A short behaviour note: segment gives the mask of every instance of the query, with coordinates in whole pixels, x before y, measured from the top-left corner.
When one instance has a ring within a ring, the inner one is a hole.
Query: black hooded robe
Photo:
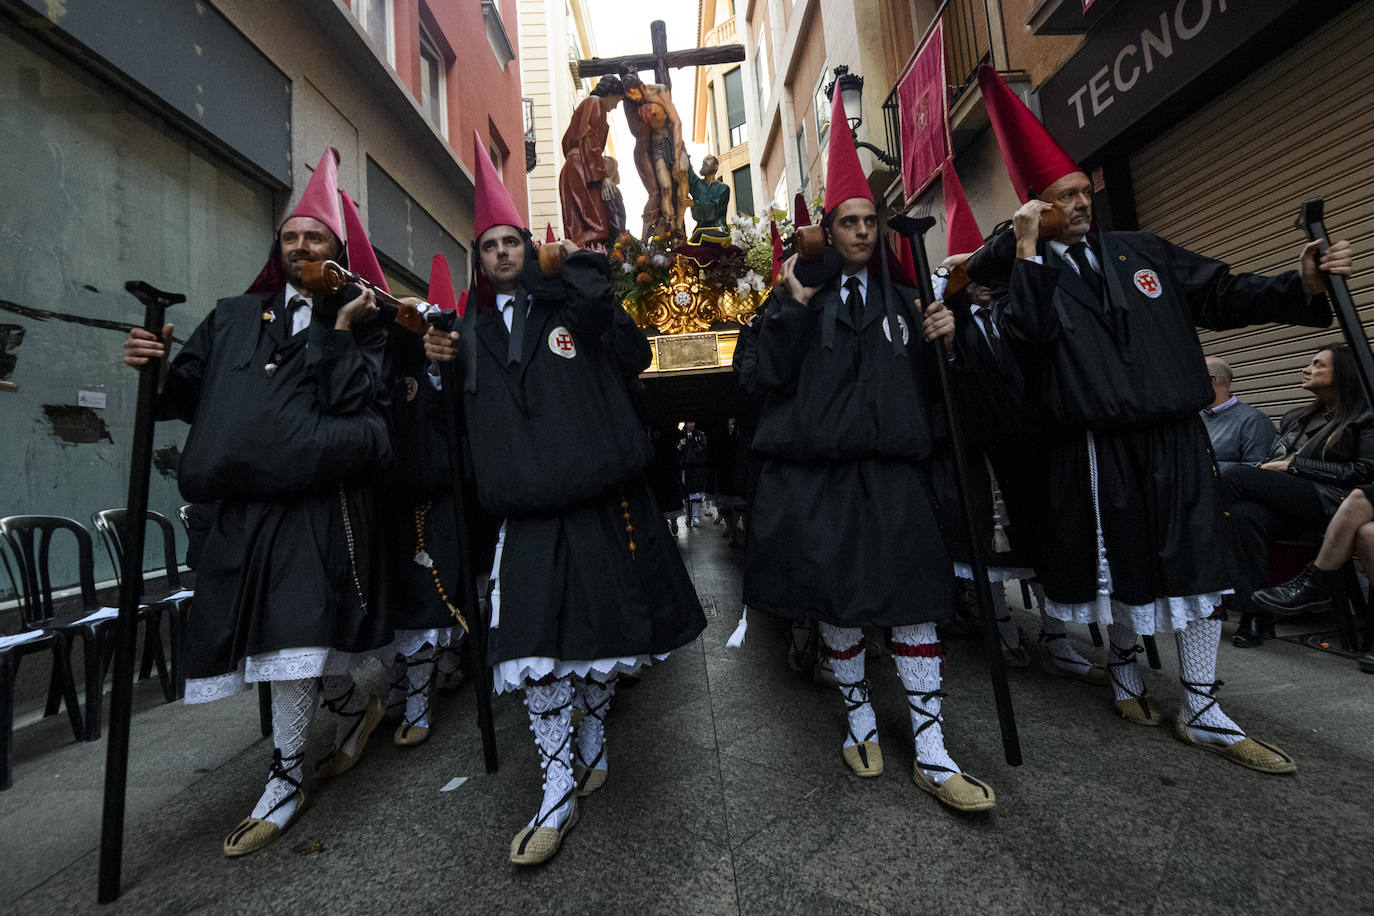
[[[1088,433],[1093,437],[1097,458],[1097,493],[1114,600],[1133,607],[1170,605],[1167,599],[1219,593],[1233,584],[1226,556],[1223,503],[1209,437],[1198,413],[1213,397],[1195,327],[1223,330],[1274,321],[1325,328],[1332,318],[1326,296],[1307,297],[1295,270],[1273,277],[1231,273],[1226,264],[1182,249],[1146,233],[1109,232],[1091,237],[1111,305],[1105,307],[1075,270],[1042,243],[1042,263],[1005,257],[1015,246],[1005,229],[969,261],[974,280],[1010,270],[1002,327],[1035,372],[1027,378],[1028,390],[1046,424],[1042,459],[1041,518],[1047,521],[1034,564],[1049,598],[1058,605],[1085,605],[1095,600],[1097,589],[1096,517],[1090,475]]]
[[[320,647],[347,652],[371,651],[387,645],[393,636],[381,599],[383,570],[375,532],[375,502],[372,485],[392,458],[380,407],[385,398],[381,372],[386,331],[376,322],[346,332],[333,329],[337,308],[358,293],[353,288],[337,296],[317,299],[308,329],[292,337],[281,291],[222,299],[193,333],[172,364],[158,401],[158,419],[178,418],[192,423],[178,477],[183,496],[193,503],[213,504],[213,516],[201,550],[185,645],[185,672],[192,681],[235,673],[246,658],[285,649]]]
[[[632,322],[615,320],[620,306],[612,292],[606,256],[582,250],[566,258],[559,290],[536,296],[518,290],[513,308],[529,307],[518,363],[509,362],[510,334],[497,310],[474,311],[469,315],[463,368],[475,367],[475,389],[465,392],[465,415],[479,499],[484,509],[504,521],[504,538],[495,575],[500,581],[499,621],[490,633],[489,659],[494,664],[528,657],[575,661],[661,655],[691,642],[705,627],[704,614],[675,544],[669,537],[645,475],[652,449],[629,396],[629,382],[651,362],[648,342]]]
[[[804,306],[779,289],[771,294],[766,311],[756,322],[754,347],[738,368],[746,391],[765,394],[752,446],[760,465],[752,500],[745,561],[744,598],[747,607],[795,620],[814,618],[841,627],[908,625],[947,619],[953,612],[952,564],[941,535],[927,477],[931,434],[920,364],[926,356],[920,335],[921,322],[912,314],[913,290],[885,285],[876,271],[870,271],[865,309],[856,328],[842,304],[836,308],[833,348],[823,347],[822,322],[829,300],[841,295],[836,283],[826,285]],[[899,327],[889,325],[884,299],[891,296]],[[899,334],[905,345],[895,354],[891,334]]]

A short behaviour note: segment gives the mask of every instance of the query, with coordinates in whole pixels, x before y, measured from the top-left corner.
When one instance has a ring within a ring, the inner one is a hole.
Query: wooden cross
[[[664,21],[656,20],[650,25],[652,53],[611,58],[594,58],[578,61],[578,72],[581,77],[616,75],[625,70],[636,73],[653,68],[656,82],[671,89],[669,68],[693,67],[742,61],[746,58],[743,45],[734,44],[669,52],[667,48],[666,27]]]

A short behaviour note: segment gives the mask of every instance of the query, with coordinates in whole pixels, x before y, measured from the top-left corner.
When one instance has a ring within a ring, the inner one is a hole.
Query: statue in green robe
[[[727,215],[731,188],[716,177],[719,166],[717,158],[709,155],[701,163],[701,177],[689,168],[688,177],[692,203],[691,212],[697,225],[692,238],[700,240],[704,235],[718,242],[721,236],[728,242]]]

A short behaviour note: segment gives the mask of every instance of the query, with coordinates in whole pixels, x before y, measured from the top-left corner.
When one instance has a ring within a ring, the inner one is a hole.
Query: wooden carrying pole
[[[98,902],[103,904],[115,901],[120,892],[127,777],[138,606],[142,595],[144,548],[154,427],[154,412],[161,371],[161,359],[152,358],[140,368],[132,442],[132,451],[124,531],[120,533],[123,550],[118,615],[115,627],[114,677],[112,688],[100,848]],[[144,329],[161,339],[166,308],[185,301],[185,295],[162,292],[141,281],[128,281],[124,288],[145,305]]]

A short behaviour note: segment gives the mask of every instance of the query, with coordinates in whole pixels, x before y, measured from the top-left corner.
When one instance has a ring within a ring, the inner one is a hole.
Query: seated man
[[[1226,360],[1216,356],[1210,356],[1205,359],[1215,397],[1212,403],[1200,412],[1212,444],[1214,456],[1220,472],[1239,465],[1256,465],[1264,461],[1272,447],[1276,434],[1272,421],[1255,407],[1240,401],[1231,393],[1232,371]]]

